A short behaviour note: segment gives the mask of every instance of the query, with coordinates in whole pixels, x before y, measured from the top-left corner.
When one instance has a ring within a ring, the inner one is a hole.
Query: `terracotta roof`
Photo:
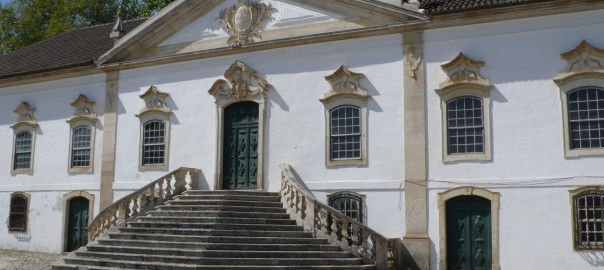
[[[0,56],[0,79],[5,78],[36,73],[90,65],[93,65],[95,60],[113,47],[114,41],[109,36],[115,23],[110,23],[73,30],[12,52],[8,54]],[[123,22],[123,28],[128,33],[147,19],[140,19]]]
[[[420,9],[424,9],[426,14],[431,15],[436,15],[453,13],[474,10],[483,9],[506,6],[516,5],[520,5],[526,3],[538,2],[543,0],[420,0]]]

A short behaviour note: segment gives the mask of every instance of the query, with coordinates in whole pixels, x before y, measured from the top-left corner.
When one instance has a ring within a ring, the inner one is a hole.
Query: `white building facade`
[[[153,17],[136,23],[123,35],[119,26],[112,33],[122,37],[86,65],[0,73],[0,154],[0,217],[6,217],[6,226],[0,230],[0,248],[60,253],[84,244],[85,225],[114,201],[182,166],[202,169],[200,189],[256,189],[277,192],[281,184],[281,163],[289,164],[319,200],[333,204],[339,198],[357,202],[346,212],[390,239],[398,239],[397,264],[403,269],[468,269],[476,266],[485,269],[592,269],[601,265],[604,242],[604,175],[601,164],[604,159],[604,54],[604,38],[598,32],[604,25],[604,4],[583,2],[573,5],[556,1],[443,12],[425,2],[419,5],[372,1],[196,1],[178,0]],[[233,15],[241,5],[252,10],[249,25],[233,26]],[[8,66],[11,55],[0,57]]]

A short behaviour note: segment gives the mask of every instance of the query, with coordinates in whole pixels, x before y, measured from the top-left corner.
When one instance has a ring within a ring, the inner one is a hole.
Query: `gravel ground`
[[[50,270],[50,264],[57,260],[59,258],[63,256],[62,254],[55,254],[41,253],[31,252],[12,250],[4,250],[0,249],[0,270]]]

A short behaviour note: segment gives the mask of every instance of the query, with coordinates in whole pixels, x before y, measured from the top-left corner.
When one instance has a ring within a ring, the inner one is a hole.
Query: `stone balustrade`
[[[186,168],[182,167],[165,175],[132,193],[120,199],[99,213],[90,225],[88,231],[89,241],[94,241],[112,228],[121,226],[126,222],[146,213],[148,211],[182,193],[188,190],[193,190],[198,189],[201,170],[192,168]]]
[[[388,269],[388,251],[387,238],[364,225],[343,214],[337,210],[318,201],[300,180],[293,174],[293,170],[291,166],[287,164],[282,164],[282,181],[280,193],[282,202],[290,216],[297,221],[298,225],[304,226],[305,230],[312,231],[316,236],[327,238],[331,243],[339,245],[343,249],[363,258],[368,263],[375,264],[377,269]]]

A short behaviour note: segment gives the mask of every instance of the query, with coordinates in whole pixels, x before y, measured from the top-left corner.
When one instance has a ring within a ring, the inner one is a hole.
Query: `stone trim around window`
[[[29,222],[29,212],[30,194],[24,192],[18,191],[17,192],[13,192],[10,196],[9,211],[9,216],[8,225],[7,223],[9,233],[26,233],[27,231],[28,226]],[[10,226],[12,219],[10,219],[15,217],[12,214],[14,211],[13,199],[17,196],[21,196],[25,198],[25,217],[24,224],[23,228],[13,228]]]
[[[491,223],[492,263],[492,270],[500,270],[499,243],[499,217],[500,193],[496,192],[492,192],[488,190],[476,187],[468,186],[451,189],[438,193],[439,228],[439,256],[438,261],[440,269],[447,269],[447,262],[446,213],[446,202],[451,199],[460,196],[478,196],[491,201]]]
[[[372,97],[360,85],[360,80],[364,79],[365,75],[361,73],[357,73],[350,71],[346,66],[342,66],[332,74],[324,78],[331,84],[331,89],[323,95],[323,98],[319,100],[324,104],[325,110],[325,154],[326,167],[349,166],[363,166],[367,165],[367,114],[368,116],[367,101]],[[359,158],[351,159],[333,160],[331,157],[331,110],[342,105],[351,105],[360,108],[361,126],[361,153]]]
[[[600,148],[582,149],[571,149],[570,135],[568,113],[568,93],[574,90],[582,87],[593,86],[604,88],[604,50],[593,46],[587,41],[583,40],[578,46],[571,50],[560,55],[568,62],[567,67],[565,72],[559,74],[553,81],[559,86],[563,124],[564,152],[565,158],[575,158],[585,156],[600,156],[604,155],[604,147]]]
[[[601,245],[593,248],[584,247],[580,247],[579,242],[577,238],[577,230],[578,222],[576,213],[576,209],[575,200],[577,197],[589,194],[596,194],[604,196],[604,186],[583,186],[569,191],[570,205],[571,213],[571,220],[573,250],[576,251],[583,251],[600,250],[604,249],[604,246]]]
[[[484,66],[484,62],[471,59],[461,52],[453,60],[448,63],[441,65],[442,69],[447,73],[448,79],[444,82],[440,84],[440,88],[435,90],[441,99],[442,143],[442,148],[443,162],[447,163],[451,162],[466,161],[490,161],[492,157],[491,128],[491,101],[490,97],[492,86],[489,80],[484,78],[480,73],[480,68]],[[449,154],[448,147],[448,135],[447,122],[448,118],[447,111],[447,102],[453,99],[462,96],[470,96],[482,99],[484,138],[484,151],[480,153]]]
[[[172,113],[171,108],[166,105],[166,98],[170,95],[167,93],[162,93],[156,86],[152,86],[143,94],[139,97],[145,101],[145,107],[136,115],[140,120],[139,161],[139,171],[143,172],[146,171],[168,171],[169,165],[169,154],[171,117]],[[143,164],[144,150],[144,125],[153,120],[158,120],[164,122],[165,131],[164,132],[164,162],[161,164],[153,164],[145,165]]]
[[[14,176],[20,174],[26,174],[33,175],[33,171],[35,151],[36,132],[38,126],[37,121],[34,116],[36,109],[32,107],[26,102],[23,102],[13,111],[18,114],[18,120],[11,127],[14,133],[13,138],[13,143],[11,163],[11,175]],[[29,168],[15,169],[16,140],[18,134],[25,131],[31,133],[31,142],[30,159]]]
[[[89,173],[93,172],[94,162],[95,137],[96,129],[96,124],[98,120],[97,116],[93,109],[95,102],[89,99],[84,95],[79,95],[77,99],[69,105],[75,108],[74,115],[66,121],[70,126],[70,134],[68,160],[68,173],[72,174],[85,173]],[[76,128],[82,127],[83,126],[89,127],[91,132],[90,137],[90,149],[89,166],[80,166],[76,167],[72,166],[73,150],[73,133]]]

